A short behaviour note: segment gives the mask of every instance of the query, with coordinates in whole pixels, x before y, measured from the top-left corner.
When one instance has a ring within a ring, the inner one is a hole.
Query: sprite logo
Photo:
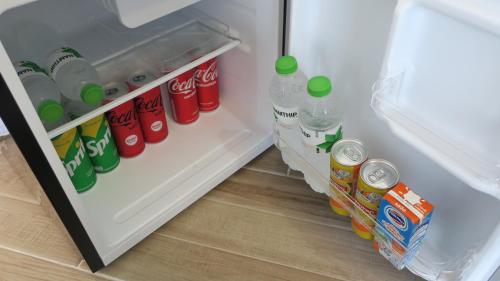
[[[101,139],[97,141],[95,139],[86,142],[86,148],[88,149],[88,153],[90,157],[101,156],[103,156],[105,151],[106,146],[109,144],[112,136],[111,133],[109,126],[108,126],[102,139]]]
[[[88,155],[81,140],[76,128],[74,128],[52,139],[52,142],[63,165],[78,193],[79,192],[83,192],[91,188],[96,183],[96,176]]]
[[[79,143],[76,145],[80,147],[79,148],[76,154],[73,159],[70,160],[65,163],[65,167],[70,177],[73,177],[75,174],[76,169],[81,165],[83,160],[85,156],[85,151],[83,146]]]
[[[118,152],[108,123],[104,117],[104,115],[100,115],[84,123],[80,127],[81,135],[84,145],[96,171],[99,172],[105,172],[110,171],[118,165],[119,161]]]

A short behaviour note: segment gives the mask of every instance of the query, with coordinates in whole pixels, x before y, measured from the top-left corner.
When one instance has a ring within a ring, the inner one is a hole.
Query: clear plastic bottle
[[[291,56],[284,56],[277,59],[275,63],[276,72],[272,79],[270,87],[270,97],[273,104],[273,112],[275,120],[275,124],[274,129],[276,146],[281,149],[283,160],[291,169],[298,170],[299,166],[288,156],[284,147],[285,143],[279,140],[285,140],[286,144],[292,149],[296,149],[300,148],[300,131],[298,125],[298,110],[303,98],[307,81],[306,77],[298,68],[298,64],[295,58]]]
[[[52,79],[35,63],[28,61],[19,61],[14,64],[18,75],[47,131],[48,131],[58,126],[63,118],[64,112],[61,102],[61,95],[58,88]]]
[[[317,76],[312,78],[308,81],[307,88],[308,95],[299,109],[299,123],[302,134],[303,150],[304,156],[308,162],[326,178],[329,178],[329,172],[330,168],[329,161],[329,153],[334,143],[342,138],[342,121],[340,112],[331,93],[332,88],[331,83],[329,78],[324,76]],[[330,187],[314,178],[309,178],[305,174],[305,179],[315,191],[324,192]]]
[[[48,73],[56,83],[62,95],[71,100],[78,101],[82,101],[90,105],[96,105],[100,104],[104,96],[102,87],[97,73],[94,67],[87,61],[75,50],[69,47],[59,34],[45,24],[38,22],[24,21],[18,23],[14,29],[11,37],[19,47],[21,52],[40,65],[45,67]]]
[[[76,119],[97,108],[97,106],[92,106],[80,101],[76,101],[68,99],[64,97],[63,96],[62,103],[62,104],[66,112],[68,117],[71,119]]]

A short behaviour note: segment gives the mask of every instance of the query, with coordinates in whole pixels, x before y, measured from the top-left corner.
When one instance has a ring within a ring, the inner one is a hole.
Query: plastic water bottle
[[[300,148],[300,131],[298,125],[298,110],[303,98],[307,81],[306,77],[298,68],[298,64],[295,58],[291,56],[284,56],[277,59],[275,63],[276,72],[272,79],[270,90],[270,95],[273,105],[273,112],[275,120],[275,124],[274,129],[276,146],[281,149],[283,161],[291,168],[295,170],[299,170],[299,166],[286,152],[285,145],[291,146],[289,148],[296,150]]]
[[[61,102],[61,95],[58,88],[52,79],[35,63],[28,61],[19,61],[14,64],[18,75],[30,98],[43,124],[48,131],[62,124],[60,123],[63,118],[64,112]]]
[[[325,179],[329,179],[330,170],[329,159],[329,154],[334,143],[342,138],[341,114],[337,108],[331,92],[332,88],[329,78],[324,76],[316,76],[309,80],[307,84],[307,89],[308,95],[299,109],[299,122],[302,135],[304,157]],[[305,179],[316,192],[324,192],[329,188],[328,184],[313,177],[308,176],[305,172]]]
[[[80,101],[76,101],[68,99],[64,97],[63,96],[62,103],[62,104],[64,108],[67,113],[67,116],[71,119],[76,119],[97,108],[97,106],[92,106]]]
[[[75,101],[82,101],[90,105],[99,105],[104,97],[103,89],[100,83],[98,75],[94,67],[82,57],[80,53],[74,49],[70,48],[60,35],[48,26],[39,22],[31,22],[25,21],[19,23],[14,29],[11,37],[16,41],[15,43],[22,49],[19,51],[40,65],[45,67],[48,73],[56,83],[62,95],[68,99]]]

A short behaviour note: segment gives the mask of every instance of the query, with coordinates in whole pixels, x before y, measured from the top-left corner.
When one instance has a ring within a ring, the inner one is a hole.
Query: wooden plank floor
[[[58,219],[11,138],[0,140],[0,259],[0,280],[211,280],[329,280],[333,281],[368,280],[421,280],[408,272],[395,270],[381,257],[372,250],[370,243],[358,238],[352,233],[349,221],[332,213],[325,197],[312,191],[304,182],[300,173],[291,171],[282,163],[279,151],[273,148],[267,151],[117,260],[96,274],[91,273]]]

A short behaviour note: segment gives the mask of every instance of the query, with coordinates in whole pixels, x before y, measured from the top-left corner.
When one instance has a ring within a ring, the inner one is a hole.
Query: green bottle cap
[[[93,84],[91,83],[84,86],[81,91],[81,97],[84,102],[89,105],[96,106],[96,105],[100,105],[104,97],[104,91],[101,85]]]
[[[308,81],[307,88],[309,95],[315,97],[322,97],[326,96],[331,92],[332,88],[331,83],[329,78],[325,76],[315,76]]]
[[[284,75],[290,74],[296,72],[298,67],[298,64],[296,60],[293,56],[282,56],[276,60],[275,65],[276,72],[279,74]]]
[[[62,118],[64,111],[62,105],[57,102],[53,100],[46,100],[39,104],[39,105],[37,109],[38,114],[42,121],[49,123],[51,123],[55,122],[61,119]]]

